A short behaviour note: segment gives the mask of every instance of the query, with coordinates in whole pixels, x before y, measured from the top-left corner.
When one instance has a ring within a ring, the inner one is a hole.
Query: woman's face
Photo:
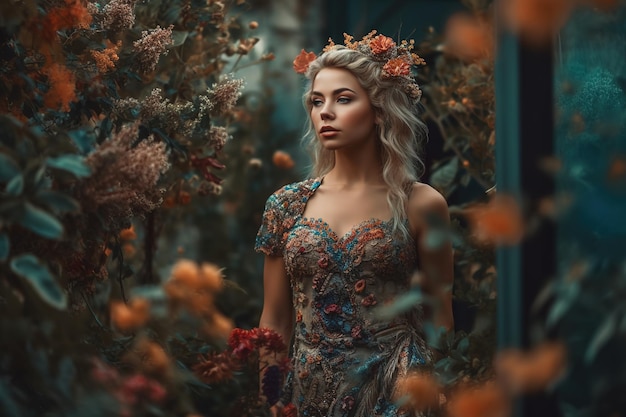
[[[338,68],[324,68],[318,72],[313,82],[310,98],[311,102],[310,116],[317,135],[324,147],[331,150],[362,145],[377,138],[376,127],[376,116],[366,91],[362,88],[354,75],[347,70]]]

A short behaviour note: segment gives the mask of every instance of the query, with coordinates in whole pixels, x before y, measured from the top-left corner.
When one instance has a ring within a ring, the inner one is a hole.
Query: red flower
[[[366,285],[366,281],[363,279],[360,280],[356,282],[354,287],[356,293],[360,293],[364,290]]]
[[[339,313],[341,310],[341,308],[336,304],[331,304],[327,306],[326,306],[324,310],[327,314],[335,313]]]
[[[377,304],[377,302],[374,295],[372,294],[370,294],[364,298],[363,299],[361,303],[365,306],[367,307],[372,306]]]
[[[386,52],[395,47],[396,43],[390,38],[386,36],[382,35],[378,35],[371,40],[369,44],[371,51],[375,54],[381,54]]]
[[[299,55],[294,59],[293,63],[293,67],[296,72],[300,74],[304,74],[307,70],[311,62],[318,58],[314,52],[306,52],[303,48]]]
[[[289,403],[283,408],[282,412],[282,416],[285,417],[297,417],[297,410],[295,406],[291,403]]]
[[[407,76],[410,75],[410,63],[406,59],[402,57],[398,57],[389,60],[383,67],[383,75],[389,77]]]

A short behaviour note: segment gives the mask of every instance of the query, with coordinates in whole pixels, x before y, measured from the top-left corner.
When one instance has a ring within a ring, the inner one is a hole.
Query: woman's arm
[[[293,316],[292,293],[289,281],[286,272],[283,258],[280,256],[273,256],[265,255],[263,278],[264,280],[264,295],[263,308],[260,320],[259,327],[266,327],[275,331],[280,334],[288,346],[291,339],[293,331]]]
[[[286,272],[283,258],[280,256],[273,256],[265,255],[263,278],[264,280],[264,295],[263,308],[259,324],[259,327],[263,327],[271,329],[281,335],[285,343],[288,347],[293,333],[294,319],[294,314],[292,302],[292,293],[289,281]],[[262,381],[263,374],[263,370],[266,366],[275,364],[285,357],[277,357],[261,352],[260,364],[261,368],[260,381]],[[274,409],[272,413],[277,413]]]
[[[450,222],[447,202],[441,194],[430,186],[423,184],[415,184],[409,203],[409,215],[414,226],[420,267],[423,274],[423,283],[425,291],[435,299],[432,319],[435,325],[450,330],[454,329],[454,322],[452,310],[452,289],[454,273],[453,252],[451,242],[447,239],[429,239],[429,234],[438,228],[442,228],[444,233],[448,229]]]

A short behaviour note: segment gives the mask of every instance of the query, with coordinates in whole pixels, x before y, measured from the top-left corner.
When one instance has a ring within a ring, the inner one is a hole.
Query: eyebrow
[[[354,93],[352,94],[357,94],[355,91],[349,88],[345,87],[341,88],[339,88],[333,91],[332,94],[333,95],[337,95],[343,92],[348,91]],[[317,91],[312,91],[311,93],[312,97],[314,95],[319,96],[323,96],[323,94],[321,92]]]

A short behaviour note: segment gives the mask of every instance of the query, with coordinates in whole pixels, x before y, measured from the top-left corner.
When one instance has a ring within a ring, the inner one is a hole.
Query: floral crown
[[[416,102],[420,100],[422,92],[412,73],[413,66],[425,65],[425,61],[413,51],[414,45],[414,40],[403,40],[398,44],[391,38],[381,34],[376,35],[377,31],[373,30],[359,41],[355,41],[353,36],[344,33],[344,46],[348,48],[359,52],[382,64],[381,78],[386,79],[392,79],[397,82],[410,98]],[[296,72],[302,74],[306,73],[311,62],[318,58],[314,52],[307,52],[303,49],[293,62],[293,67]],[[329,43],[324,47],[322,54],[335,49],[337,45],[329,37]]]

